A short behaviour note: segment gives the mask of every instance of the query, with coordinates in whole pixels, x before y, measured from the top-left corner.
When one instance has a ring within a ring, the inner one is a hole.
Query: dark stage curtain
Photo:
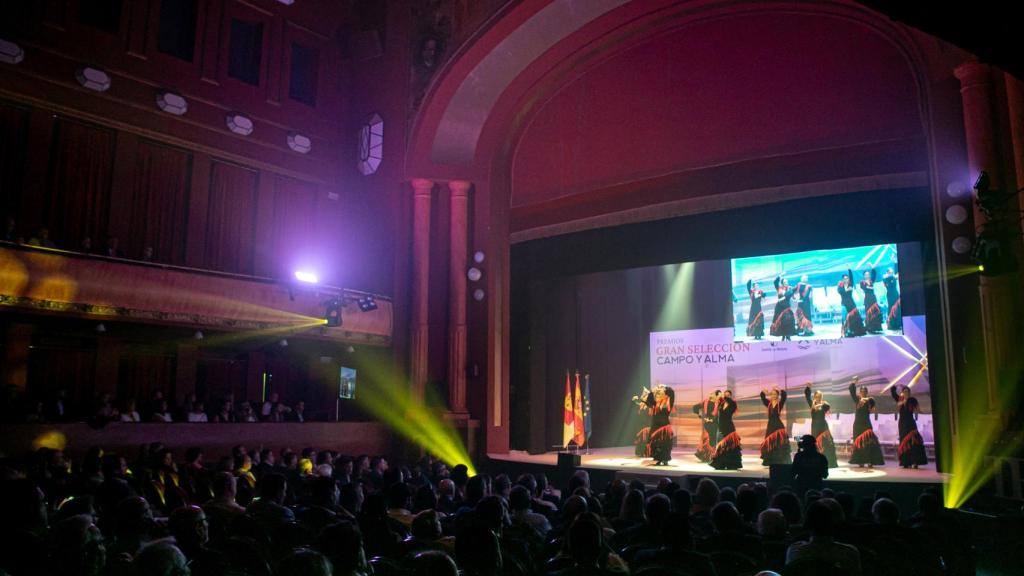
[[[101,246],[108,232],[108,220],[116,135],[113,131],[86,124],[60,119],[55,124],[54,142],[50,164],[50,174],[48,208],[48,221],[50,229],[50,236],[59,247],[74,248],[79,246],[84,236],[92,237],[94,246]]]
[[[4,216],[13,216],[16,220],[20,219],[18,212],[18,200],[21,195],[21,187],[26,141],[28,118],[28,110],[0,102],[0,213]]]
[[[247,274],[253,274],[254,248],[254,228],[258,178],[258,172],[235,165],[214,161],[211,168],[210,184],[203,266],[210,269]]]
[[[187,228],[186,224],[190,185],[192,155],[184,150],[142,140],[139,145],[136,170],[131,197],[131,211],[130,236],[124,248],[129,255],[141,255],[146,245],[154,248],[154,261],[184,265]]]
[[[317,214],[316,209],[317,185],[290,178],[278,176],[274,180],[274,196],[272,228],[269,234],[268,253],[263,256],[270,265],[266,267],[279,277],[288,277],[293,269],[302,263],[300,258],[315,247]]]

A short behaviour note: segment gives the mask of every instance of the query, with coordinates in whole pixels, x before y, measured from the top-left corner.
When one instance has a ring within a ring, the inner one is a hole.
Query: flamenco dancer
[[[853,443],[849,463],[862,467],[866,464],[869,468],[875,465],[884,465],[884,459],[880,444],[873,430],[870,420],[870,413],[875,409],[875,401],[870,397],[866,386],[857,386],[859,378],[855,376],[849,387],[849,392],[855,404],[855,418],[853,428]]]
[[[795,319],[791,306],[791,298],[793,294],[793,289],[788,285],[788,281],[783,277],[777,276],[774,281],[774,285],[777,291],[777,298],[770,330],[770,335],[781,337],[781,341],[789,341],[796,332]]]
[[[737,410],[737,403],[732,399],[732,390],[724,390],[718,401],[718,431],[721,438],[716,444],[710,464],[713,468],[720,470],[733,470],[742,468],[741,438],[736,431],[733,417]]]
[[[702,431],[697,450],[695,454],[698,459],[702,462],[710,462],[714,453],[714,444],[717,443],[718,429],[717,415],[718,399],[721,391],[715,390],[703,401],[693,406],[693,412],[701,419],[702,425]]]
[[[856,337],[866,335],[866,330],[858,309],[853,298],[852,271],[848,270],[847,274],[843,275],[837,286],[837,290],[840,296],[842,305],[846,311],[846,313],[843,324],[843,337]]]
[[[916,415],[919,411],[919,405],[917,399],[911,396],[910,388],[904,386],[898,394],[894,385],[890,390],[893,399],[897,402],[898,410],[898,426],[900,438],[900,442],[897,452],[899,464],[902,468],[916,468],[929,462],[925,451],[923,439],[916,426]]]
[[[759,289],[757,283],[748,279],[747,284],[748,293],[751,301],[746,331],[748,337],[752,337],[756,340],[762,340],[764,333],[764,316],[762,308],[762,301],[764,297],[764,292]]]
[[[808,275],[804,274],[795,288],[795,296],[798,300],[798,304],[796,312],[796,331],[797,335],[808,337],[814,335],[813,326],[811,319],[811,297],[813,288],[809,282]]]
[[[890,330],[902,330],[902,324],[901,303],[899,290],[898,277],[893,268],[889,267],[883,277],[883,283],[886,289],[887,317],[887,328]]]
[[[883,331],[881,310],[874,290],[875,276],[875,271],[873,267],[871,270],[864,271],[859,285],[864,294],[865,322],[866,332],[874,334],[880,333]]]
[[[772,388],[770,392],[761,391],[760,397],[768,412],[768,422],[764,438],[760,447],[762,465],[767,466],[775,464],[791,464],[791,450],[786,427],[781,418],[781,414],[787,398],[786,390],[780,391],[776,388]]]
[[[822,392],[818,390],[812,391],[810,383],[805,386],[804,395],[811,411],[811,431],[819,452],[824,455],[828,461],[829,468],[838,468],[835,445],[827,420],[827,416],[830,411],[830,405],[824,401]]]
[[[640,430],[636,438],[636,456],[653,458],[655,466],[665,466],[671,459],[671,452],[675,439],[675,434],[669,421],[669,417],[674,407],[674,390],[663,385],[659,385],[652,391],[645,389],[642,395],[633,397],[633,401],[639,405],[642,411],[646,410],[651,417],[651,425]]]

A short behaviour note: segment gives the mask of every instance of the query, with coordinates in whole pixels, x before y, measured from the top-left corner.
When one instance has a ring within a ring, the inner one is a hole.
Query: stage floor
[[[688,475],[728,478],[768,479],[770,469],[761,465],[760,458],[755,454],[743,456],[743,470],[717,470],[695,458],[692,449],[677,447],[673,452],[673,459],[668,466],[653,466],[653,460],[634,457],[633,447],[593,449],[589,453],[581,452],[581,467],[673,477]],[[936,472],[934,461],[919,469],[902,469],[894,460],[888,460],[885,466],[870,468],[851,467],[841,459],[838,468],[830,469],[829,480],[848,481],[939,484],[949,479],[950,474]],[[557,451],[540,454],[531,454],[521,451],[511,451],[507,454],[488,454],[490,458],[496,460],[553,466],[557,465]]]
[[[835,324],[825,324],[815,325],[813,336],[804,336],[796,335],[792,336],[792,341],[834,339],[838,339],[843,338],[842,322]],[[746,322],[742,323],[737,323],[734,328],[735,332],[734,340],[737,342],[759,342],[752,337],[746,336]],[[877,336],[902,337],[904,332],[900,330],[893,330],[885,329],[881,332],[864,336],[862,337]],[[781,341],[781,337],[769,335],[769,326],[766,324],[764,338],[760,341]]]

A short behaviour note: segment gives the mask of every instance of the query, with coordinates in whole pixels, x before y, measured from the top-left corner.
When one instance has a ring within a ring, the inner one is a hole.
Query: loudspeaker
[[[566,469],[574,469],[580,466],[581,462],[581,456],[578,454],[562,452],[558,453],[557,464],[560,471],[564,471]]]

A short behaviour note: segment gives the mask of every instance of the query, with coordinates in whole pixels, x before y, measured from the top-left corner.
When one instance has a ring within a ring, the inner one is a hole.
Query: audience
[[[856,498],[839,490],[808,491],[802,498],[785,486],[771,496],[764,484],[747,484],[725,491],[705,477],[690,491],[667,479],[654,486],[618,480],[599,487],[588,474],[577,473],[565,482],[565,500],[543,475],[471,475],[465,466],[448,467],[427,456],[408,467],[379,456],[345,456],[330,450],[254,450],[238,444],[228,457],[205,462],[203,448],[188,448],[182,461],[160,443],[145,444],[130,464],[122,455],[90,449],[78,464],[59,451],[38,451],[25,458],[0,458],[0,504],[6,515],[0,531],[0,574],[15,576],[43,574],[251,574],[255,575],[324,574],[402,576],[592,576],[627,573],[708,575],[723,574],[861,574],[968,573],[974,566],[969,533],[930,491],[920,496],[917,513],[904,521],[893,498],[877,493],[864,517],[855,516]],[[734,492],[735,503],[720,496]]]

